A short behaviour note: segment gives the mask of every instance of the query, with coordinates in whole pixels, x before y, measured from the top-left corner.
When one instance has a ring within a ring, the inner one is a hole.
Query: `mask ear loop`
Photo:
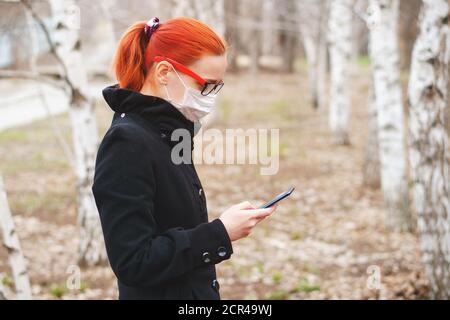
[[[173,66],[174,65],[171,65],[177,76],[179,78],[186,90],[189,88],[187,86],[180,76],[176,70]]]
[[[176,70],[171,63],[171,66],[175,72],[177,76],[182,83],[185,88],[186,91],[188,88],[185,83],[180,76]],[[167,96],[169,101],[173,101],[172,100],[169,94],[166,83],[164,86],[166,93]]]
[[[164,88],[167,96],[168,101],[170,101],[171,103],[172,100],[170,96],[168,91],[167,86],[168,85],[164,84]]]

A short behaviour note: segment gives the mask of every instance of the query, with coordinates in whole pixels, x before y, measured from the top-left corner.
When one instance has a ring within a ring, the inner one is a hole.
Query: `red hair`
[[[195,19],[184,17],[178,17],[166,21],[160,24],[156,31],[152,34],[149,41],[144,29],[146,22],[144,21],[137,22],[130,27],[128,29],[122,37],[119,43],[114,60],[114,69],[120,88],[126,88],[131,90],[138,91],[142,88],[146,77],[153,65],[153,58],[158,55],[167,57],[188,66],[203,56],[208,54],[215,55],[221,55],[225,54],[227,45],[225,41],[219,36],[207,25]]]

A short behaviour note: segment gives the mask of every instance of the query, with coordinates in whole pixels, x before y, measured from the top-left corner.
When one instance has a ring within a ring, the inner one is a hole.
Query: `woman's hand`
[[[273,213],[277,206],[277,204],[269,208],[263,209],[256,209],[250,202],[247,201],[234,205],[227,209],[219,218],[224,225],[227,231],[231,241],[234,241],[240,239],[249,235],[254,227],[261,221],[265,218]]]

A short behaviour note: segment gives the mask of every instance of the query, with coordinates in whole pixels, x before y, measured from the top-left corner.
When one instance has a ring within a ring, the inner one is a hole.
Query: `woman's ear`
[[[169,77],[169,73],[171,70],[171,64],[165,61],[160,61],[156,66],[155,75],[157,80],[159,84],[163,85],[167,85],[168,83]]]

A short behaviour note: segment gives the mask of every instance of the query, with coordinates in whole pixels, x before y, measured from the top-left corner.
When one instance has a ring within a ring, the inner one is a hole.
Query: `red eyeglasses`
[[[156,62],[166,61],[172,64],[174,68],[193,78],[202,85],[201,94],[206,96],[212,93],[217,94],[224,85],[223,81],[216,82],[212,81],[208,81],[200,76],[199,75],[182,64],[172,59],[165,57],[161,56],[157,56],[152,60]]]

